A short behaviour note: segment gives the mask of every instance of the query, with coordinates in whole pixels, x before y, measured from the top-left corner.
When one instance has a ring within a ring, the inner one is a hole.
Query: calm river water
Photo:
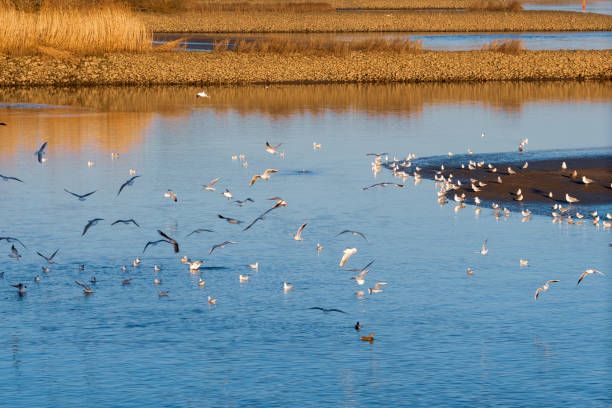
[[[439,207],[433,181],[362,191],[360,187],[394,179],[386,169],[375,176],[367,153],[428,156],[472,150],[476,153],[514,151],[522,138],[529,137],[529,150],[611,147],[611,83],[547,83],[261,86],[238,88],[207,88],[210,98],[195,98],[200,89],[191,87],[0,90],[0,163],[0,174],[25,181],[0,181],[0,236],[18,237],[27,248],[15,243],[22,259],[8,258],[12,244],[0,240],[0,311],[0,406],[89,406],[497,406],[602,407],[611,405],[612,281],[610,231],[590,225],[553,224],[549,216],[536,216],[524,223],[518,214],[497,221],[488,208],[476,216],[470,207],[455,213],[452,206]],[[273,211],[247,231],[241,229],[273,204],[272,196],[280,196],[289,204]],[[179,255],[165,243],[142,250],[146,242],[160,239],[159,228],[180,243]],[[360,268],[374,260],[364,286],[358,286],[347,269]],[[190,273],[179,257],[205,260],[199,273]],[[269,168],[279,171],[249,187],[250,177]],[[86,296],[74,280],[88,282],[95,276],[94,294]],[[237,199],[254,199],[242,207],[220,195],[227,187]],[[535,290],[550,279],[561,280],[534,301]],[[358,248],[344,268],[338,266],[344,248]],[[589,276],[577,287],[579,274],[592,267],[608,274]],[[48,256],[59,248],[48,274],[40,270],[47,262],[35,252]],[[280,145],[284,157],[265,152],[265,141]],[[120,185],[130,178],[130,168],[141,177],[117,195]],[[48,141],[43,165],[32,153]],[[227,240],[238,242],[209,254],[210,246]],[[29,286],[23,298],[9,285],[20,282]],[[96,190],[86,201],[79,201],[63,189],[82,194]],[[348,234],[335,236],[346,228],[364,233],[368,240]],[[381,293],[367,294],[376,282],[388,282]],[[104,219],[81,236],[86,223],[95,217]],[[141,227],[110,223],[133,217]],[[236,226],[217,218],[218,214],[246,222]],[[306,222],[301,241],[291,239],[301,224]],[[219,177],[214,193],[201,187]],[[176,203],[163,195],[169,188],[179,196]],[[372,345],[359,339],[371,332],[376,337]],[[187,236],[198,227],[215,231]],[[488,255],[476,253],[488,239]],[[344,312],[323,312],[310,307],[333,308]],[[519,259],[528,259],[530,267],[519,267]],[[207,303],[208,295],[218,299],[216,306]],[[239,283],[239,275],[249,275],[248,282]],[[359,333],[353,327],[358,320],[364,328]],[[136,257],[143,259],[139,267],[131,266]],[[284,293],[284,281],[295,286]],[[258,261],[257,272],[247,265]],[[477,271],[468,277],[467,266]]]

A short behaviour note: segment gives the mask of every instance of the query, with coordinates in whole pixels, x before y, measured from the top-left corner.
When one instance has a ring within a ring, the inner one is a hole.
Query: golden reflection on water
[[[420,114],[426,106],[453,103],[478,103],[488,108],[508,112],[520,112],[524,104],[536,102],[609,102],[612,98],[610,82],[573,82],[501,82],[477,83],[283,85],[207,88],[211,98],[195,98],[201,87],[127,87],[0,89],[0,103],[24,103],[63,106],[59,108],[34,108],[23,109],[0,107],[0,122],[6,122],[10,125],[0,128],[0,157],[12,156],[19,148],[35,151],[43,138],[49,141],[49,150],[56,148],[77,153],[86,147],[105,153],[112,151],[124,152],[141,143],[155,116],[179,121],[196,109],[213,109],[215,114],[237,113],[244,116],[256,114],[275,120],[283,120],[295,114],[320,115],[328,111],[338,113],[355,112],[376,116],[397,115],[408,116]]]

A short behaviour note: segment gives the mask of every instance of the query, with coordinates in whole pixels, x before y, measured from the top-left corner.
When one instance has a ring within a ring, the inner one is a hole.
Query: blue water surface
[[[391,187],[361,191],[361,187],[394,178],[385,168],[374,177],[369,154],[386,152],[392,158],[415,153],[422,157],[472,150],[476,153],[514,151],[519,140],[528,136],[530,150],[611,147],[611,98],[587,83],[575,83],[567,93],[562,83],[512,85],[515,99],[503,108],[494,101],[504,88],[481,84],[463,85],[441,96],[438,85],[342,85],[209,88],[210,99],[195,98],[196,88],[57,90],[19,90],[3,96],[1,103],[39,103],[41,107],[0,108],[0,174],[20,177],[25,183],[0,181],[0,236],[19,237],[28,248],[15,244],[23,259],[9,258],[11,244],[0,240],[0,315],[0,406],[193,406],[495,406],[602,407],[611,405],[610,340],[612,333],[610,231],[591,225],[552,224],[550,216],[536,216],[524,224],[518,214],[497,221],[489,209],[458,211],[437,205],[434,182],[428,180],[402,189]],[[218,214],[249,222],[273,205],[269,197],[281,196],[288,205],[273,211],[247,231],[217,218]],[[179,241],[180,254],[164,243],[141,252],[146,242],[159,239],[157,228]],[[374,259],[364,287],[356,284],[349,269],[362,267]],[[179,257],[206,260],[199,273],[192,274]],[[219,194],[227,188],[240,200],[250,196],[255,202],[241,207]],[[46,263],[35,251],[48,255],[60,248],[48,275],[40,269]],[[93,275],[99,280],[88,297],[74,281],[88,282]],[[269,168],[279,171],[249,187],[250,177]],[[117,196],[118,187],[129,178],[131,168],[141,177]],[[550,279],[561,280],[534,301],[535,290]],[[344,248],[358,248],[344,268],[338,266]],[[577,287],[579,274],[592,267],[608,274],[589,276]],[[43,165],[33,155],[43,141],[49,141]],[[134,217],[142,227],[109,224],[116,219]],[[96,192],[83,203],[63,191]],[[284,157],[265,152],[265,141],[280,145]],[[26,282],[28,293],[22,298],[10,284]],[[96,217],[105,219],[81,236],[85,223]],[[43,108],[45,104],[75,107],[72,113]],[[238,242],[208,254],[212,245],[227,240]],[[302,222],[307,224],[300,242],[291,239]],[[361,231],[368,240],[348,234],[335,236],[344,229]],[[387,282],[380,294],[366,292],[378,282]],[[219,176],[214,193],[201,187]],[[176,203],[163,196],[169,188],[179,196]],[[489,254],[478,255],[483,240],[488,240]],[[318,311],[310,307],[337,308],[347,313]],[[186,236],[197,227],[216,231]],[[374,343],[359,341],[367,333],[374,333]],[[218,299],[216,306],[207,304],[207,295]],[[528,259],[530,267],[519,267],[519,259]],[[238,275],[249,275],[249,282],[239,283]],[[131,266],[136,257],[143,258],[140,267]],[[352,328],[358,320],[363,326],[361,333]],[[169,291],[169,297],[157,297],[160,290]],[[295,287],[284,293],[284,281]],[[258,272],[247,265],[258,261]],[[467,266],[477,271],[468,277]]]

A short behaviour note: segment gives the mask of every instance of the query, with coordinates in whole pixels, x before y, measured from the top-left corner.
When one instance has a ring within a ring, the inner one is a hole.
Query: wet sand
[[[462,189],[448,192],[447,196],[451,201],[455,193],[460,195],[465,193],[467,203],[473,203],[476,196],[487,202],[509,203],[520,204],[515,200],[517,189],[521,189],[524,199],[521,203],[527,207],[531,204],[554,203],[561,203],[565,206],[569,205],[565,199],[566,193],[580,200],[579,205],[599,205],[612,203],[612,190],[609,185],[612,181],[612,155],[603,157],[574,157],[535,161],[529,161],[526,169],[521,168],[524,162],[493,163],[497,171],[493,172],[486,161],[483,167],[470,171],[467,167],[469,159],[464,162],[467,168],[463,169],[459,166],[445,166],[444,175],[453,174],[453,180],[461,179]],[[439,166],[428,166],[421,169],[421,176],[432,179],[436,171],[440,170]],[[470,179],[476,179],[487,184],[481,191],[474,192],[471,187]],[[587,185],[581,182],[582,175],[595,181],[591,184]],[[512,168],[518,174],[508,174],[508,167]],[[564,160],[567,165],[567,170],[562,170],[561,164]],[[579,176],[573,179],[572,174],[575,169]],[[496,181],[498,176],[502,179],[501,185]],[[554,198],[548,198],[551,191]]]

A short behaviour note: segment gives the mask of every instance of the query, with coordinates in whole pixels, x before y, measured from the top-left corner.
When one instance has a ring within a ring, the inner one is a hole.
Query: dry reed
[[[520,53],[523,49],[522,40],[518,40],[512,39],[513,40],[506,39],[508,40],[495,40],[488,44],[483,45],[482,50],[485,51],[492,51],[516,55]]]
[[[521,2],[516,0],[481,0],[473,3],[468,6],[467,9],[472,10],[501,11],[512,11],[514,12],[523,10]]]
[[[43,6],[37,11],[28,11],[7,5],[8,1],[4,0],[4,4],[0,5],[0,42],[0,53],[13,55],[34,54],[38,53],[53,54],[53,50],[84,55],[126,51],[135,52],[151,49],[152,37],[141,20],[134,15],[128,7],[117,4],[83,7],[57,7]]]
[[[285,55],[297,54],[306,55],[328,55],[345,56],[352,52],[370,52],[407,53],[414,53],[422,51],[422,41],[412,41],[409,39],[374,39],[345,41],[326,39],[314,39],[299,41],[281,37],[268,39],[249,41],[241,40],[230,46],[230,40],[218,41],[214,43],[214,52],[231,51],[238,53],[265,53]]]

